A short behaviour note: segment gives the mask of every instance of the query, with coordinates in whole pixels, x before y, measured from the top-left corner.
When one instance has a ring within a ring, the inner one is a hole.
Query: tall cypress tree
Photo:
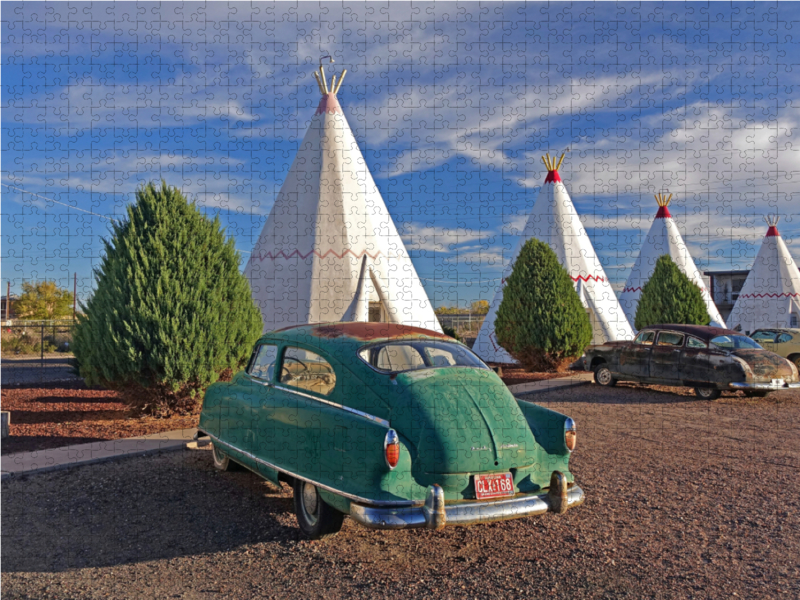
[[[163,415],[192,412],[198,408],[198,395],[226,371],[240,368],[249,355],[262,327],[261,315],[251,296],[250,284],[239,271],[240,254],[235,250],[233,238],[226,240],[218,218],[209,220],[175,188],[162,181],[159,189],[152,182],[137,189],[135,203],[127,208],[127,220],[113,224],[111,240],[104,240],[104,257],[95,272],[97,289],[84,307],[75,330],[73,345],[80,372],[89,385],[101,384],[125,392],[125,396],[144,411]]]
[[[498,308],[495,323],[495,334],[499,343],[528,370],[537,371],[559,370],[582,354],[592,337],[591,323],[567,271],[561,266],[555,253],[546,243],[531,237],[523,246],[507,281],[502,302]]]
[[[639,329],[656,324],[683,324],[708,325],[711,321],[700,288],[683,273],[669,255],[663,255],[658,259],[652,276],[643,287],[636,313],[634,326]]]

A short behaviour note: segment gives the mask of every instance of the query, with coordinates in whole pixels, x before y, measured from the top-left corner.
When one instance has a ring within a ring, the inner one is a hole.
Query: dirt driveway
[[[419,597],[466,598],[797,598],[800,588],[800,393],[783,391],[759,402],[731,396],[712,403],[658,389],[622,385],[610,390],[591,385],[535,396],[537,402],[575,417],[580,431],[572,468],[588,496],[585,505],[560,517],[550,516],[433,532],[423,530],[387,532],[367,530],[348,520],[339,536],[324,542],[307,542],[298,537],[289,489],[278,490],[247,473],[213,472],[207,450],[142,458],[2,483],[2,598],[396,598]]]

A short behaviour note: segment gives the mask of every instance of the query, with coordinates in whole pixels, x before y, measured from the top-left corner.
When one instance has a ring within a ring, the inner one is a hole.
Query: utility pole
[[[6,309],[6,320],[10,320],[10,279],[7,283]]]
[[[76,319],[76,315],[77,295],[77,272],[75,272],[74,275],[74,283],[73,306],[73,323]]]

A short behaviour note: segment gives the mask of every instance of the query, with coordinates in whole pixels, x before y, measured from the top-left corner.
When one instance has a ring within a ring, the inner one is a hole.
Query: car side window
[[[693,337],[689,337],[687,341],[686,346],[689,348],[699,349],[703,349],[707,348],[707,344],[703,341]]]
[[[751,336],[753,340],[762,341],[766,341],[770,342],[774,341],[775,336],[775,332],[767,331],[760,331],[755,333]]]
[[[659,335],[657,345],[660,346],[671,346],[675,347],[683,345],[684,335],[675,333],[667,332],[661,332]]]
[[[287,347],[284,353],[280,377],[280,383],[324,395],[329,395],[334,389],[336,382],[336,375],[331,365],[321,356],[311,351],[295,347]]]
[[[784,333],[777,338],[777,342],[779,343],[783,343],[791,341],[793,338],[791,335]]]
[[[252,377],[268,381],[273,379],[274,370],[278,354],[278,349],[276,345],[263,344],[258,347],[248,370],[248,374]]]
[[[652,345],[655,338],[655,331],[646,331],[640,333],[635,340],[634,344],[645,345]]]

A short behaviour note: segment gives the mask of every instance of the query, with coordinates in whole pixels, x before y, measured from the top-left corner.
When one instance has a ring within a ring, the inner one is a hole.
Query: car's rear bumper
[[[784,382],[783,384],[775,383],[750,383],[736,382],[728,384],[730,388],[736,390],[773,390],[771,391],[787,389],[800,389],[800,383],[788,383]]]
[[[368,527],[378,529],[427,528],[432,529],[440,529],[447,525],[465,525],[513,519],[553,512],[562,513],[568,509],[580,505],[584,500],[584,491],[577,485],[568,486],[564,477],[560,472],[553,472],[550,490],[544,493],[521,495],[510,498],[485,501],[470,500],[445,503],[443,489],[437,485],[429,486],[425,505],[408,507],[383,507],[367,506],[351,502],[350,509],[351,518]]]

